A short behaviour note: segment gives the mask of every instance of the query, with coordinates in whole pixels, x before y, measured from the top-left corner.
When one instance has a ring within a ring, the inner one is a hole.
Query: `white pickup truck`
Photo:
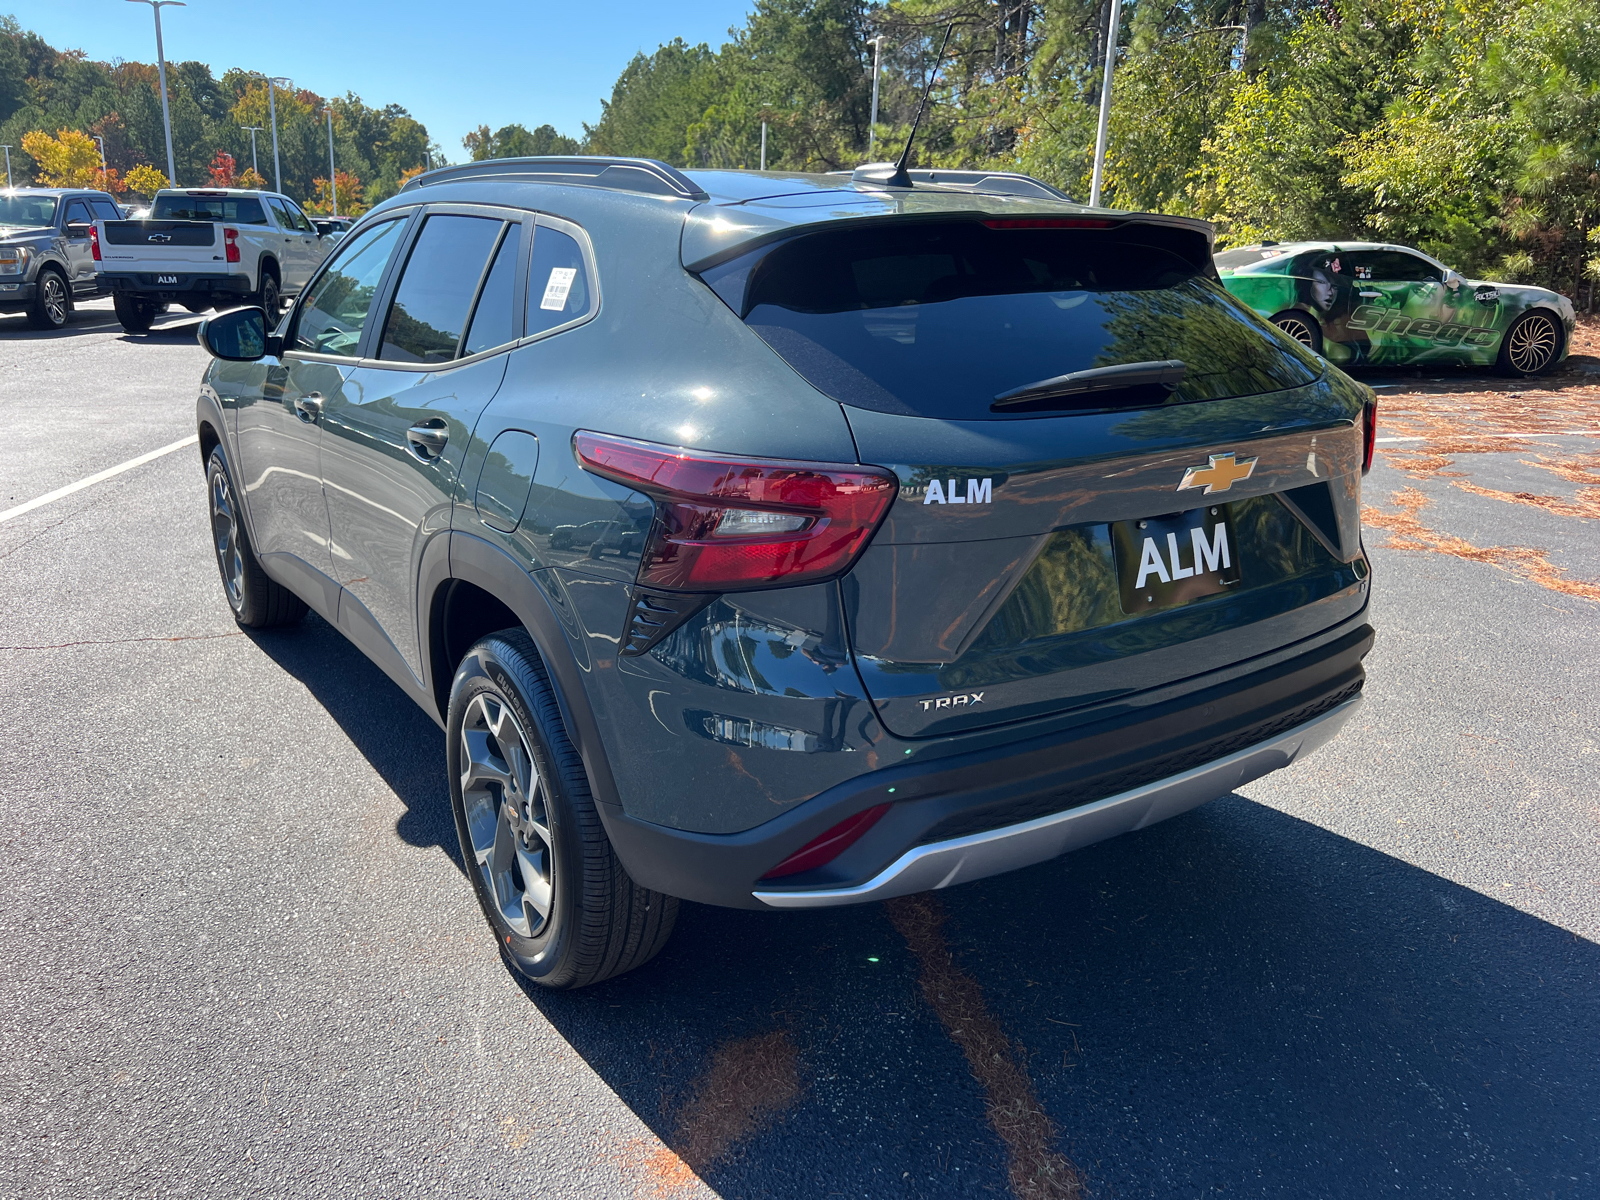
[[[322,237],[294,201],[274,192],[232,189],[171,189],[157,192],[146,220],[96,221],[95,265],[102,284],[112,293],[118,321],[130,332],[147,332],[157,314],[174,302],[196,313],[255,302],[276,318],[283,297],[299,292],[338,239]]]

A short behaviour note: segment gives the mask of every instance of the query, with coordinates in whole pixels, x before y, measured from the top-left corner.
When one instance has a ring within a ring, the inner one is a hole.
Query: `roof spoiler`
[[[407,191],[448,182],[485,179],[500,179],[526,182],[599,187],[694,201],[706,201],[710,196],[680,171],[658,160],[599,156],[543,156],[485,160],[437,169],[414,177],[400,190]]]
[[[914,185],[918,183],[936,185],[949,190],[1023,196],[1077,202],[1065,192],[1034,177],[1022,173],[931,168],[905,171]],[[889,182],[895,171],[894,163],[869,163],[848,172],[842,171],[829,172],[834,175],[849,175],[854,182],[894,186]]]

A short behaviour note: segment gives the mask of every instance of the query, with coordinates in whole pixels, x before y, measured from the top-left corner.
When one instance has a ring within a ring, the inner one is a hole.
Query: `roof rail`
[[[927,168],[907,171],[913,183],[926,183],[964,191],[1018,195],[1077,202],[1064,192],[1029,175],[1013,172]],[[894,171],[894,163],[874,163],[864,165],[850,172],[842,171],[830,172],[839,175],[848,174],[857,182],[885,184]]]
[[[419,175],[408,181],[402,191],[469,179],[502,179],[590,186],[700,201],[709,200],[709,195],[678,170],[658,160],[599,156],[543,156],[486,160],[442,168]]]

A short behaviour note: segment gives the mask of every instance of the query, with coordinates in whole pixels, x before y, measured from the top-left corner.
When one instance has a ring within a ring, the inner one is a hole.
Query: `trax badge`
[[[984,693],[961,694],[953,696],[940,697],[934,700],[923,700],[919,701],[925,712],[935,708],[942,708],[971,705],[983,702]]]
[[[1203,486],[1205,495],[1229,490],[1235,482],[1247,479],[1251,476],[1258,459],[1250,459],[1241,463],[1236,461],[1234,452],[1221,455],[1210,455],[1208,466],[1203,468],[1188,468],[1176,490],[1182,491]]]

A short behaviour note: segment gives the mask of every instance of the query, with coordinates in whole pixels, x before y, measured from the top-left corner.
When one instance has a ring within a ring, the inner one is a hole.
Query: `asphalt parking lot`
[[[0,479],[0,912],[0,1196],[940,1197],[1091,1196],[1600,1196],[1600,357],[1530,387],[1472,377],[1372,376],[1383,400],[1381,460],[1367,481],[1377,640],[1364,708],[1337,741],[1307,761],[1169,823],[1020,873],[889,906],[769,915],[687,906],[664,955],[635,974],[574,995],[533,992],[502,967],[464,879],[448,810],[442,733],[365,659],[314,615],[297,628],[246,637],[232,623],[209,548],[199,451],[188,445],[11,517],[12,509],[189,436],[203,354],[183,313],[147,338],[126,338],[101,301],[58,335],[0,316],[0,414],[8,449]]]

